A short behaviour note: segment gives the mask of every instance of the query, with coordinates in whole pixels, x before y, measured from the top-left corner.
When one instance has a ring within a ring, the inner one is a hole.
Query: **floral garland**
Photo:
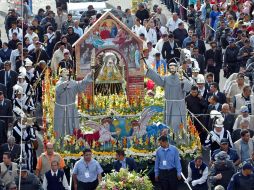
[[[108,174],[106,174],[102,181],[97,188],[97,190],[143,190],[151,190],[153,189],[153,185],[148,176],[143,173],[130,172],[126,169],[122,169],[122,167],[119,172],[113,171],[112,173]]]

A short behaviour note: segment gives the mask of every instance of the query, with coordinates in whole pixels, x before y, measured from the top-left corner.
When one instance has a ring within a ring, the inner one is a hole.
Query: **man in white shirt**
[[[172,18],[168,20],[167,24],[166,25],[168,28],[170,32],[173,32],[177,27],[178,29],[178,24],[182,22],[184,22],[178,17],[177,13],[173,13],[172,16]]]
[[[17,47],[17,49],[13,50],[11,53],[10,59],[11,63],[11,67],[13,71],[14,70],[15,72],[16,68],[16,61],[17,57],[21,55],[22,53],[22,49],[23,45],[22,47],[22,42],[18,42]]]
[[[34,31],[34,27],[33,26],[29,26],[27,30],[27,34],[24,36],[27,37],[29,39],[29,43],[32,44],[33,43],[33,39],[34,37],[38,37],[38,36]]]
[[[161,38],[157,43],[155,47],[155,48],[160,54],[162,52],[162,48],[165,41],[168,41],[168,33],[166,32],[164,33],[162,33],[162,37]]]
[[[70,190],[66,177],[63,171],[61,170],[59,170],[59,163],[55,160],[51,162],[51,170],[45,173],[42,187],[43,187],[44,190],[57,189],[55,190],[61,189]]]
[[[142,24],[141,26],[140,19],[136,18],[135,23],[136,24],[132,27],[132,31],[138,36],[143,33],[145,36],[146,39],[147,33],[146,29]]]
[[[24,40],[23,39],[23,34],[22,29],[17,27],[17,23],[15,22],[11,24],[11,30],[10,28],[8,34],[10,41],[12,39],[12,35],[14,32],[17,33],[17,36],[20,41]]]
[[[74,25],[73,30],[74,28],[74,33],[77,33],[79,36],[80,38],[83,34],[83,29],[79,27],[79,21],[78,20],[74,20]]]

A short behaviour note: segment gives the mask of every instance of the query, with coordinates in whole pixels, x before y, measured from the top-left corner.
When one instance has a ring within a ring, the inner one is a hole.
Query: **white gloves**
[[[191,183],[193,187],[197,185],[198,183],[198,181],[197,180],[193,180]]]
[[[216,136],[214,134],[211,138],[213,142],[217,140]]]

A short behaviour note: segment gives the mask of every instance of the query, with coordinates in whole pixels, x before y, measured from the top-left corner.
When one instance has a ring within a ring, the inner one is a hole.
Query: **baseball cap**
[[[229,41],[229,43],[234,43],[235,41],[235,39],[234,38],[230,38]]]
[[[243,106],[240,108],[240,112],[244,113],[249,112],[249,111],[247,106]]]
[[[253,170],[253,168],[251,164],[249,163],[245,163],[242,168],[244,170]]]
[[[227,138],[222,138],[220,142],[221,146],[223,144],[228,144],[229,143]]]

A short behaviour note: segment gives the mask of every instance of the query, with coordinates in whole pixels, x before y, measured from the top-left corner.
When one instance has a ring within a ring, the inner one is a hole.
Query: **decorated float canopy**
[[[73,46],[75,47],[77,78],[81,79],[87,75],[92,70],[94,71],[93,84],[87,87],[85,94],[88,96],[99,95],[108,96],[114,94],[126,94],[128,98],[137,98],[134,96],[143,96],[144,92],[144,75],[143,64],[140,60],[143,46],[143,41],[135,34],[110,12],[106,12],[92,25],[84,35],[77,40]]]

